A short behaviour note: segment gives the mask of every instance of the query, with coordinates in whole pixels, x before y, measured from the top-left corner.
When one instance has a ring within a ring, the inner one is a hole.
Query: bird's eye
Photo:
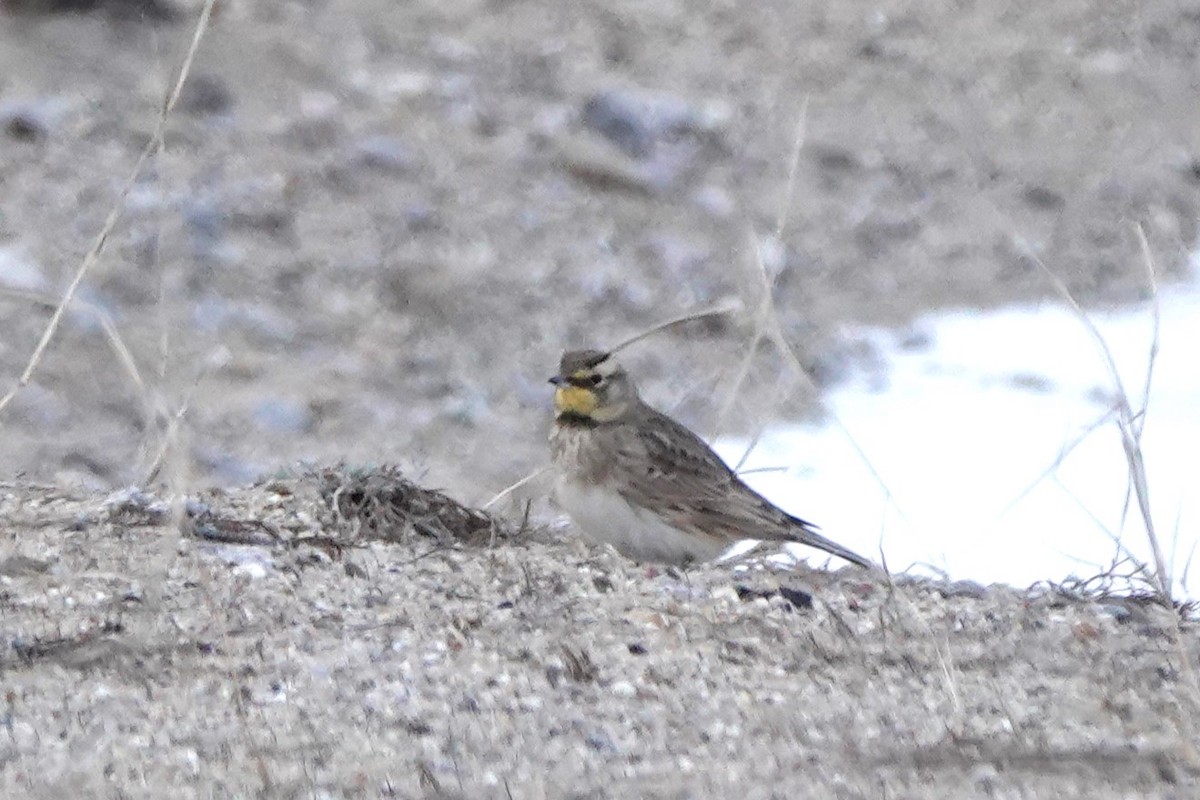
[[[603,381],[603,376],[596,374],[592,374],[587,377],[586,380],[587,385],[594,387],[599,386]]]

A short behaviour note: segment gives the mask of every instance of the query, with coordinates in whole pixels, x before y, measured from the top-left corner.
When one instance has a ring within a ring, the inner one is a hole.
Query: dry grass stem
[[[797,121],[790,159],[784,197],[778,216],[775,233],[776,237],[782,237],[789,218],[794,195],[796,174],[798,170],[800,157],[806,137],[807,117],[809,98],[807,94],[803,99]]]
[[[171,417],[166,429],[163,434],[158,448],[147,469],[142,485],[146,486],[156,480],[161,471],[171,447],[176,443],[181,424],[190,406],[190,397],[182,402]]]
[[[657,324],[625,340],[609,349],[609,352],[614,354],[648,337],[682,324],[707,318],[734,315],[742,310],[741,304],[736,301],[730,301],[709,308],[687,313]]]
[[[532,472],[499,492],[482,505],[482,509],[486,510],[510,495],[517,490],[547,473],[553,468],[549,465],[545,465]]]
[[[1113,420],[1118,410],[1115,405],[1087,426],[1073,439],[1060,449],[1059,454],[1052,463],[1033,480],[1001,511],[1001,516],[1008,513],[1029,495],[1040,483],[1054,475],[1069,455],[1095,432]]]
[[[162,145],[169,116],[180,96],[202,39],[210,20],[215,0],[206,0],[198,18],[189,47],[181,65],[176,81],[159,114],[153,134],[143,149],[126,179],[92,246],[75,272],[32,354],[14,386],[0,400],[0,414],[4,411],[14,398],[30,381],[61,324],[62,319],[83,280],[99,259],[122,213],[127,198],[140,176],[148,160]]]
[[[95,317],[104,332],[106,340],[124,371],[139,392],[144,392],[145,384],[131,352],[120,335],[110,314],[102,307],[81,300],[76,302],[77,306],[84,309]],[[0,287],[0,296],[23,301],[50,309],[56,309],[63,303],[61,298],[39,292],[17,290]]]
[[[1153,572],[1153,583],[1163,602],[1173,604],[1171,578],[1155,527],[1149,499],[1149,490],[1141,441],[1154,367],[1158,352],[1160,310],[1152,258],[1144,232],[1139,225],[1135,228],[1142,249],[1143,259],[1152,295],[1154,327],[1153,336],[1148,358],[1144,391],[1140,408],[1135,412],[1110,347],[1090,316],[1082,307],[1062,280],[1054,274],[1031,248],[1026,248],[1027,256],[1041,269],[1093,339],[1103,359],[1117,398],[1116,406],[1117,420],[1131,488],[1144,524],[1154,563]]]
[[[770,341],[800,379],[815,393],[819,393],[819,389],[803,365],[795,350],[786,337],[773,304],[772,295],[773,282],[763,262],[755,233],[751,230],[750,235],[758,278],[757,284],[760,294],[755,321],[755,333],[752,340],[756,345],[765,338]],[[857,440],[837,415],[830,413],[829,418],[846,439],[883,492],[888,503],[894,506],[893,493]],[[754,350],[750,349],[745,356],[747,362],[752,357]],[[738,462],[743,463],[749,454],[748,450]],[[904,519],[903,511],[896,507],[897,513]],[[740,385],[735,384],[734,393],[740,389]],[[752,441],[757,442],[757,436]]]

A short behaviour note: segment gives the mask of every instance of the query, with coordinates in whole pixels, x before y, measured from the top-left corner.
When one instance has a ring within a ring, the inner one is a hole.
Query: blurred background
[[[665,318],[733,299],[754,305],[764,272],[773,283],[778,321],[815,383],[789,369],[776,347],[750,349],[755,327],[739,318],[692,324],[637,344],[626,356],[649,398],[706,435],[751,436],[768,420],[806,420],[820,413],[820,393],[881,358],[869,339],[841,335],[861,325],[904,326],[938,308],[990,309],[1054,294],[1033,253],[1091,308],[1114,308],[1147,294],[1134,223],[1143,224],[1163,281],[1184,275],[1196,237],[1200,158],[1200,105],[1196,101],[1200,6],[1182,2],[798,2],[482,0],[299,2],[219,0],[164,143],[125,201],[121,219],[33,379],[0,417],[3,475],[112,487],[145,480],[167,451],[195,485],[239,484],[299,460],[402,463],[428,482],[477,503],[545,462],[549,377],[564,347],[611,345]],[[0,20],[0,389],[15,382],[155,125],[202,6],[192,0],[2,1]]]

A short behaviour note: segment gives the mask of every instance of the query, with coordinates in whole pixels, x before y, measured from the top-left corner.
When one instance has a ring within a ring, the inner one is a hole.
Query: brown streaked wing
[[[874,569],[872,562],[816,532],[816,526],[779,509],[742,482],[705,442],[685,427],[644,404],[637,412],[642,415],[640,422],[624,427],[628,438],[622,442],[626,464],[646,464],[636,471],[627,469],[614,476],[618,482],[617,490],[628,502],[655,512],[675,527],[729,540],[752,539],[797,542],[832,554],[869,569]]]
[[[629,502],[656,512],[676,527],[699,529],[715,535],[724,535],[732,541],[747,538],[780,540],[794,538],[792,518],[772,505],[743,483],[704,441],[684,426],[663,414],[645,406],[641,423],[626,428],[637,440],[625,443],[630,451],[644,454],[645,458],[629,458],[626,465],[645,464],[635,470],[624,470],[614,477],[621,483],[616,488]]]

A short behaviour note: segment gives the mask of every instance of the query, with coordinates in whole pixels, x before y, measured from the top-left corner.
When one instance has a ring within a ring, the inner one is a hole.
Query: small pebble
[[[49,137],[57,131],[65,117],[68,105],[63,99],[51,97],[26,101],[11,101],[0,103],[0,130],[13,139],[29,142],[38,141]]]
[[[649,157],[654,145],[656,133],[646,120],[646,108],[622,92],[609,91],[600,93],[588,99],[583,108],[582,119],[585,125],[609,140],[627,154],[635,158]]]
[[[614,743],[609,735],[603,731],[599,730],[595,730],[587,734],[585,741],[590,747],[599,752],[605,753],[616,754],[619,750]]]
[[[1103,604],[1098,607],[1101,612],[1111,617],[1120,623],[1125,623],[1130,621],[1132,617],[1132,613],[1126,606],[1115,604]]]
[[[781,596],[786,600],[795,608],[801,610],[808,610],[813,608],[813,598],[812,594],[804,590],[781,586],[778,591]]]
[[[410,148],[398,137],[383,135],[374,135],[359,141],[356,147],[356,162],[365,167],[393,173],[407,173],[414,170],[416,163],[416,159]]]
[[[234,102],[233,93],[225,81],[215,75],[193,74],[187,80],[182,89],[177,107],[183,111],[199,115],[209,115],[225,113],[232,109]]]
[[[946,598],[964,597],[977,599],[985,596],[987,590],[985,586],[977,582],[968,580],[961,580],[942,585],[939,589],[939,593]]]
[[[18,554],[15,554],[0,560],[0,576],[9,577],[25,577],[45,573],[50,569],[51,562]]]
[[[777,593],[773,590],[764,590],[742,584],[738,584],[734,588],[737,594],[738,599],[745,601],[750,601],[763,598],[768,598]]]
[[[1056,388],[1054,381],[1045,376],[1027,372],[1020,372],[1012,375],[1009,379],[1010,385],[1016,388],[1025,390],[1036,393],[1043,394],[1051,392]]]

